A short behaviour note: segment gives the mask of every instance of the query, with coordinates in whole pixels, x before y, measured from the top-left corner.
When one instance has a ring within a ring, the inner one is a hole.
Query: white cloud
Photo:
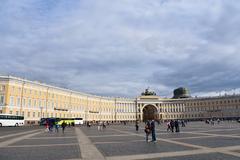
[[[240,46],[240,32],[238,28],[240,21],[239,13],[240,3],[234,0],[225,1],[191,0],[182,1],[176,0],[155,0],[151,1],[145,0],[130,0],[116,1],[106,0],[98,1],[94,0],[72,1],[61,0],[57,1],[46,1],[42,0],[32,1],[27,0],[21,1],[7,1],[1,2],[0,11],[0,46],[1,64],[0,73],[20,76],[68,87],[77,90],[104,95],[136,96],[145,88],[149,86],[161,95],[171,95],[174,88],[181,86],[187,86],[194,93],[217,91],[232,88],[239,88],[238,70],[240,57],[238,53]]]

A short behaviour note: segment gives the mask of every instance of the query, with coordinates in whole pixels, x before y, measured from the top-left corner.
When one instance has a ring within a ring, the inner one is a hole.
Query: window
[[[34,100],[34,107],[38,106],[37,105],[37,100]]]
[[[26,103],[26,99],[23,99],[23,104],[21,105],[25,106]]]
[[[46,101],[44,99],[42,102],[42,106],[45,107],[46,107]]]
[[[10,106],[14,106],[14,97],[12,95],[10,98]]]
[[[28,103],[28,107],[31,107],[31,99],[29,99]]]
[[[0,91],[5,91],[5,86],[3,85],[1,86],[0,87]]]
[[[4,101],[4,96],[2,94],[0,97],[0,105],[4,105],[5,101],[4,103],[5,99]]]
[[[35,117],[35,112],[33,112],[33,117]]]
[[[19,96],[17,99],[17,106],[20,107],[21,100]]]
[[[41,109],[41,100],[39,100],[39,106]]]
[[[30,117],[30,112],[28,112],[28,117]]]

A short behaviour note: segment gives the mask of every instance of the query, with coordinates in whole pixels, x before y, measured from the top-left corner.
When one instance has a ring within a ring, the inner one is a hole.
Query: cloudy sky
[[[240,0],[112,0],[1,0],[0,7],[0,74],[17,76],[79,91],[107,96],[114,96],[135,97],[148,87],[157,92],[157,95],[170,97],[174,88],[182,86],[190,88],[192,95],[211,95],[221,91],[240,88]]]

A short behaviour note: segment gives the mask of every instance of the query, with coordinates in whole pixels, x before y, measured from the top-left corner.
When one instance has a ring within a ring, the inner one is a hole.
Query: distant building
[[[214,118],[228,119],[239,118],[240,116],[240,95],[222,96],[214,97],[196,98],[190,97],[189,91],[185,88],[179,88],[175,90],[173,98],[162,98],[156,95],[156,93],[148,91],[148,89],[135,99],[104,97],[83,93],[50,85],[24,79],[8,76],[0,76],[0,113],[8,113],[16,115],[23,115],[27,123],[33,123],[37,124],[41,117],[52,117],[67,118],[80,117],[87,121],[107,121],[111,122],[122,121],[129,121],[153,119],[159,120],[180,119],[196,120]]]

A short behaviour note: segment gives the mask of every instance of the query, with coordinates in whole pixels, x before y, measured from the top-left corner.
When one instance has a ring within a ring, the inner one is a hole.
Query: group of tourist
[[[169,120],[171,121],[167,122],[167,132],[171,131],[172,132],[176,131],[174,132],[180,132],[179,123],[181,123],[183,128],[184,126],[185,128],[185,122],[183,121],[179,122],[181,121],[175,120]]]
[[[98,124],[98,130],[102,130],[106,128],[106,122],[105,121],[101,122],[103,121],[99,121]]]
[[[109,122],[103,121],[89,122],[90,121],[86,122],[86,126],[89,128],[94,125],[95,126],[97,126],[97,129],[100,130],[105,129],[107,125],[110,125]]]
[[[150,120],[152,121],[148,120],[146,123],[145,128],[145,130],[144,130],[146,134],[146,142],[149,142],[149,138],[148,138],[151,133],[152,136],[152,141],[150,141],[155,143],[156,141],[156,137],[155,124],[155,120]]]
[[[46,123],[45,126],[45,132],[53,132],[53,128],[55,128],[55,132],[57,132],[58,134],[60,126],[58,123],[55,123],[50,121]],[[64,120],[61,125],[62,131],[63,134],[65,130],[65,129],[67,125],[67,124]]]
[[[208,124],[214,125],[215,123],[213,119],[207,120],[209,119],[205,120],[205,123]],[[217,123],[220,124],[221,120],[219,119],[217,119]]]
[[[156,135],[155,124],[155,120],[148,120],[147,122],[146,120],[145,130],[144,130],[146,134],[146,141],[149,142],[149,138],[148,138],[151,133],[152,137],[152,141],[150,142],[156,142]],[[180,132],[179,125],[180,123],[182,127],[185,127],[185,121],[181,120],[183,121],[175,120],[170,120],[167,124],[167,131],[176,132]],[[138,132],[138,121],[136,124],[136,129]]]

